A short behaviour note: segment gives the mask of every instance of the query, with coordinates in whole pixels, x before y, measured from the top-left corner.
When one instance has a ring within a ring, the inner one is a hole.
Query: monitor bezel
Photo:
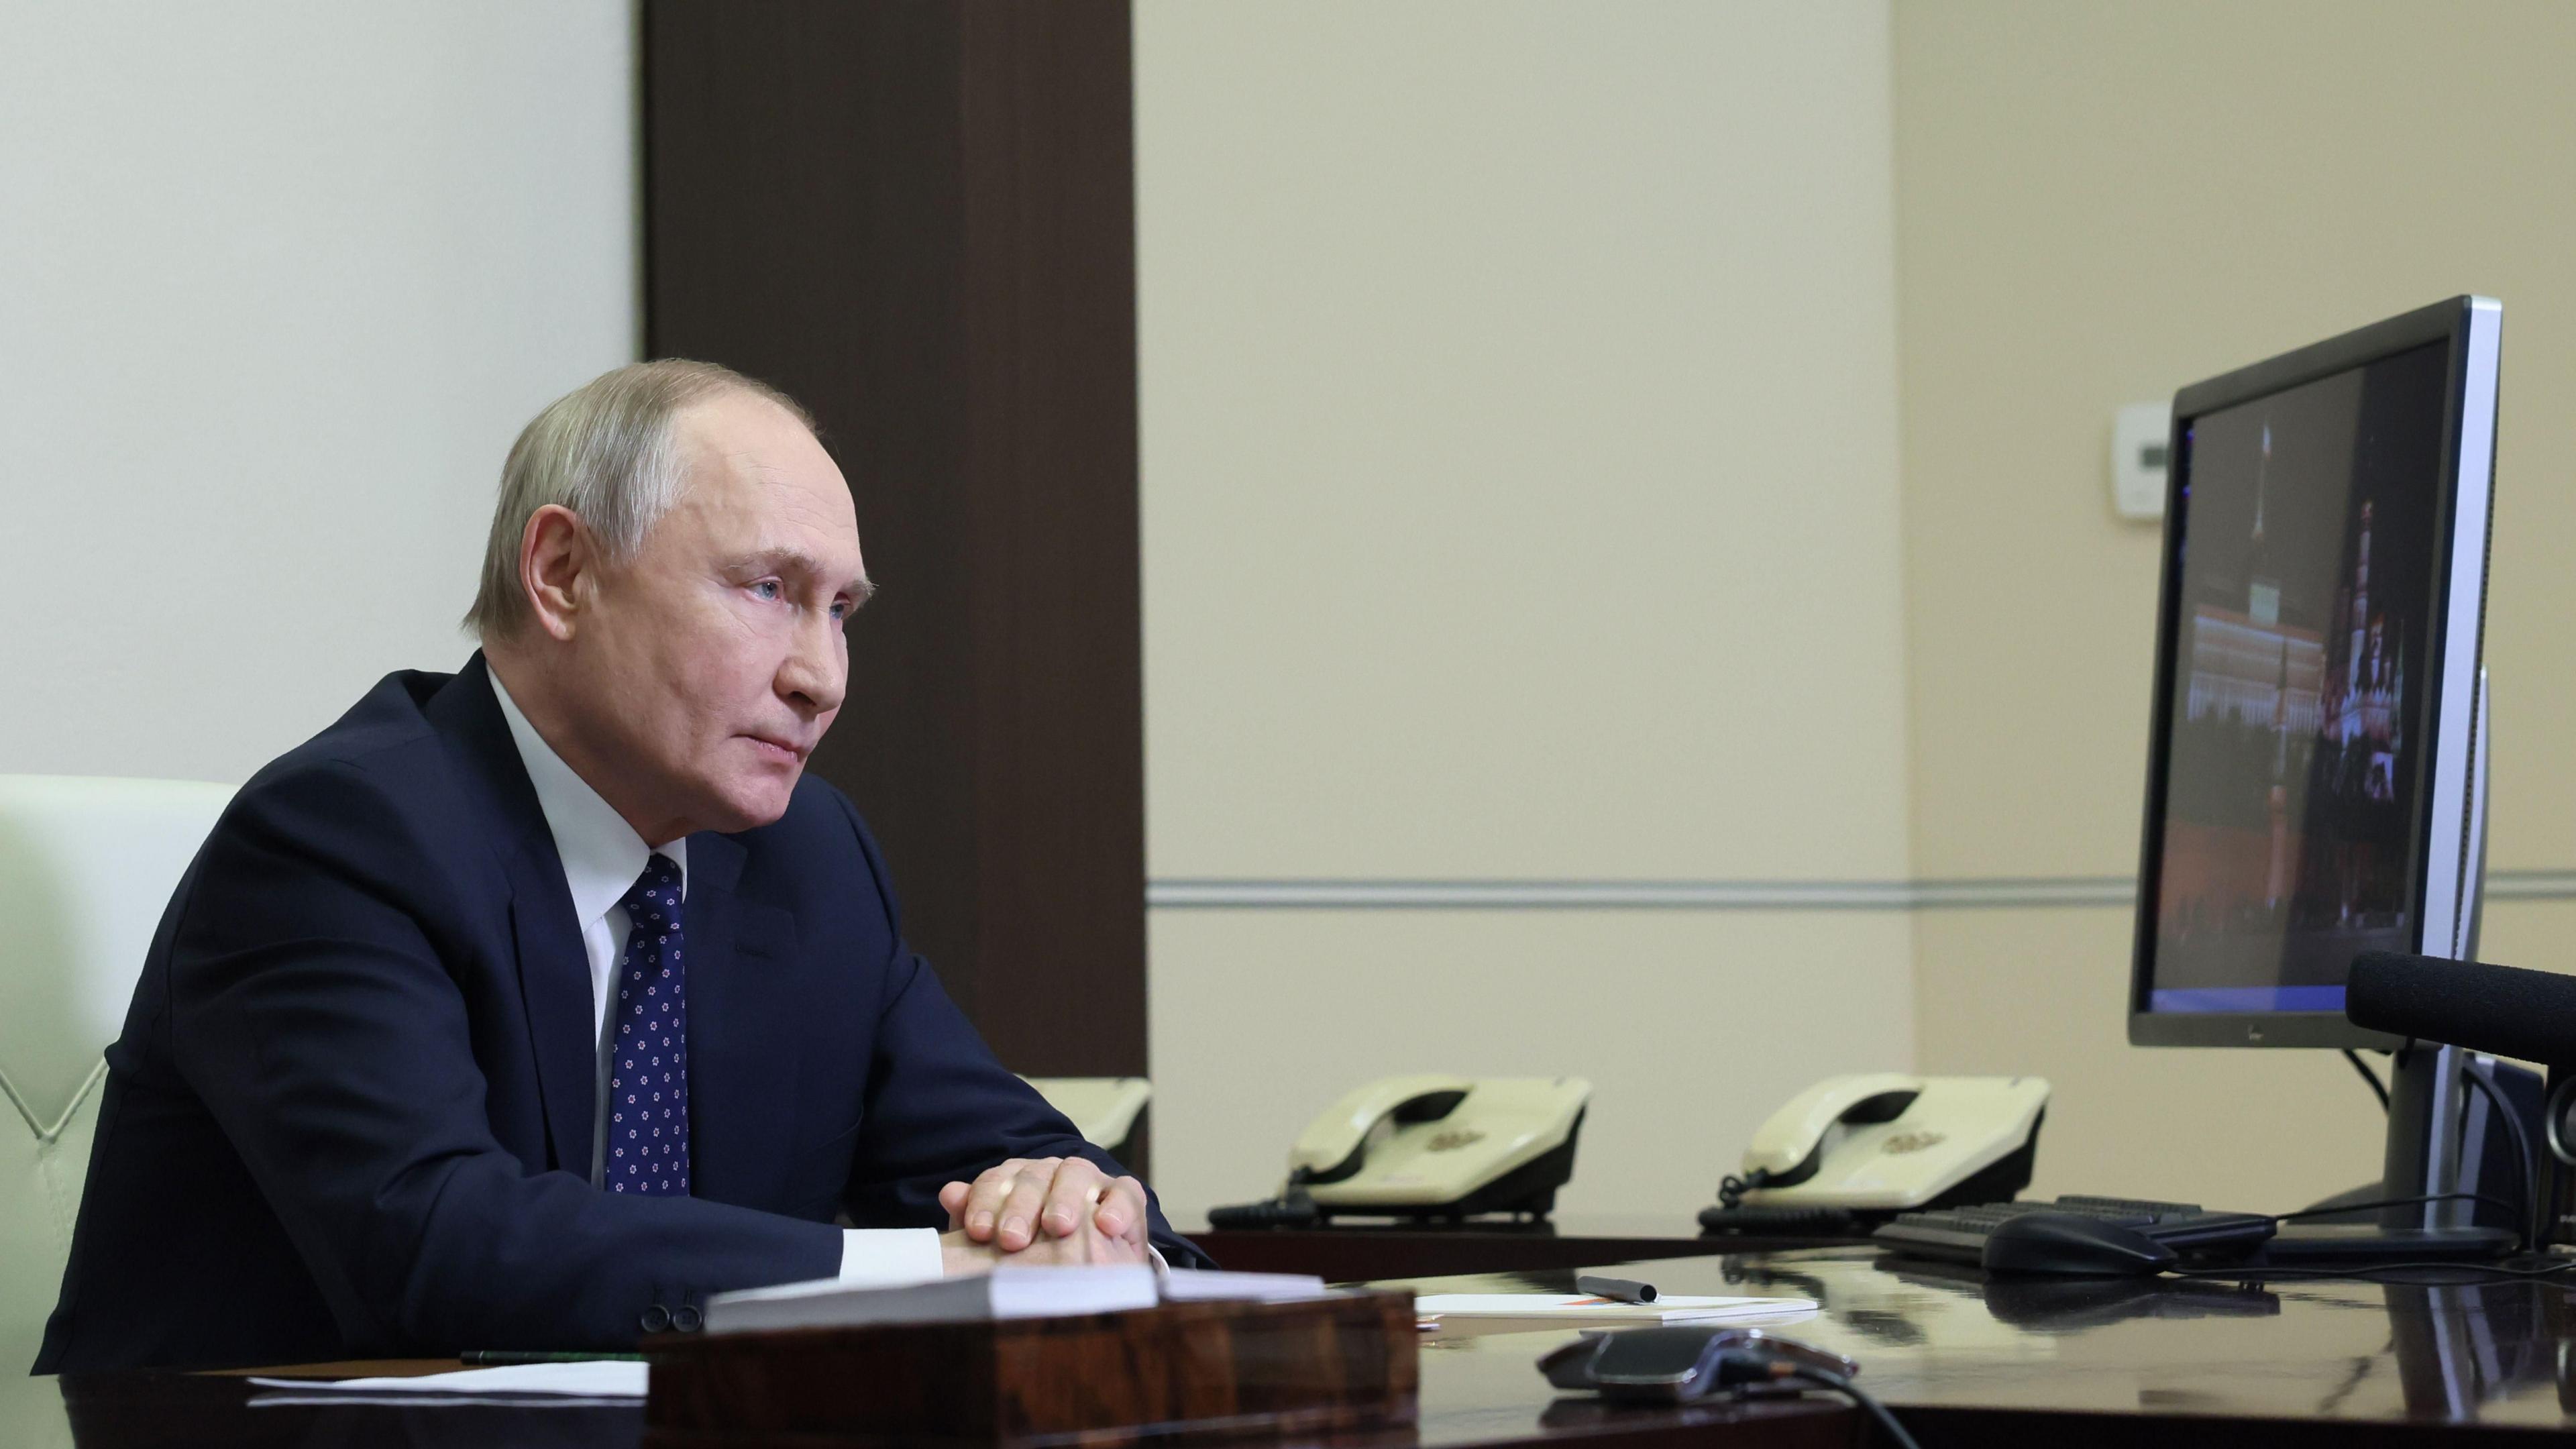
[[[2151,719],[2129,1002],[2128,1037],[2132,1045],[2396,1048],[2404,1039],[2354,1026],[2340,1011],[2175,1012],[2149,1010],[2159,899],[2162,828],[2174,690],[2177,680],[2188,458],[2183,435],[2196,418],[2428,344],[2449,343],[2440,460],[2450,483],[2435,503],[2430,682],[2417,726],[2428,743],[2420,787],[2425,791],[2412,949],[2437,956],[2454,954],[2461,924],[2473,910],[2478,886],[2471,869],[2478,679],[2482,650],[2491,509],[2500,305],[2492,299],[2464,294],[2186,387],[2176,394],[2168,441],[2168,472]]]

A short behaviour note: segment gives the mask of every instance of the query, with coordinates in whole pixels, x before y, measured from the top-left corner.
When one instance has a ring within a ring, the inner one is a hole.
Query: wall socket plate
[[[2110,464],[2113,506],[2123,519],[2158,521],[2164,516],[2168,479],[2167,456],[2171,427],[2171,406],[2169,400],[2125,405],[2117,409],[2111,433]]]

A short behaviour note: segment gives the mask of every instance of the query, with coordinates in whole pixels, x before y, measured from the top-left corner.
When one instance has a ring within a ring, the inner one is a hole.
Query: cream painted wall
[[[2337,1053],[2310,1050],[2134,1049],[2126,1045],[2124,1017],[2132,913],[2124,907],[1924,912],[1914,925],[1920,975],[1915,1019],[1920,1062],[1927,1071],[2038,1074],[2054,1084],[2034,1192],[2077,1192],[2195,1200],[2215,1206],[2284,1211],[2378,1178],[2385,1121],[2376,1102]],[[2565,942],[2576,937],[2576,901],[2518,901],[2489,905],[2481,954],[2502,961],[2565,960]]]
[[[205,6],[102,0],[76,5],[0,3],[0,430],[7,522],[0,530],[0,640],[0,771],[160,775],[235,781],[328,722],[389,669],[454,667],[469,651],[453,624],[468,600],[502,456],[516,431],[547,399],[636,354],[632,16],[624,0],[388,6],[311,3]]]
[[[1895,426],[1887,25],[1882,4],[1143,3],[1135,22],[1150,873],[1159,878],[1894,878],[1908,869]],[[1911,1034],[1906,923],[1892,915],[1159,912],[1151,928],[1157,1184],[1180,1215],[1273,1190],[1297,1126],[1358,1080],[1401,1070],[1587,1074],[1600,1088],[1568,1205],[1688,1215],[1771,1107],[1824,1071],[1904,1065]]]
[[[2556,743],[2576,698],[2563,640],[2576,600],[2576,414],[2560,404],[2576,390],[2576,93],[2576,9],[2542,0],[2462,6],[2272,0],[2085,7],[1995,0],[1898,0],[1893,42],[1914,869],[1925,876],[2126,875],[2135,870],[2159,534],[2110,512],[2104,452],[2115,406],[2463,290],[2504,299],[2505,363],[2488,656],[2498,689],[2492,864],[2504,870],[2576,866],[2576,757]],[[2120,1022],[2129,951],[2125,910],[1927,913],[1918,919],[1918,1053],[1925,1070],[2040,1070],[2057,1081],[2039,1189],[2153,1192],[2248,1207],[2286,1207],[2376,1175],[2377,1108],[2331,1053],[2127,1049]],[[2568,905],[2506,902],[2490,909],[2486,955],[2567,966]]]

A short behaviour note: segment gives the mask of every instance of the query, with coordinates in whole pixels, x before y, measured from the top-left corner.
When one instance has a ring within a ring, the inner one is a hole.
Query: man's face
[[[785,812],[806,758],[839,712],[848,682],[843,622],[868,591],[849,489],[819,442],[786,412],[750,394],[729,393],[684,409],[672,425],[689,480],[676,507],[651,529],[635,559],[599,569],[573,645],[585,729],[629,791],[636,813],[663,824],[656,845],[693,830],[737,831],[773,822]]]

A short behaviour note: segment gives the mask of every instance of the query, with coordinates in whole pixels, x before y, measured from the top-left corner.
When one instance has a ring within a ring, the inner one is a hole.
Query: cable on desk
[[[2576,1269],[2576,1256],[2535,1265],[2481,1264],[2448,1259],[2375,1264],[2359,1267],[2321,1267],[2248,1265],[2231,1268],[2168,1269],[2168,1277],[2247,1283],[2277,1278],[2382,1281],[2377,1275],[2388,1273],[2418,1273],[2430,1271],[2487,1275],[2458,1280],[2462,1284],[2484,1281],[2547,1278]],[[2451,1200],[2472,1200],[2521,1214],[2521,1207],[2492,1196],[2469,1191],[2396,1198],[2274,1215],[2276,1222]],[[2422,1283],[2418,1278],[2384,1280],[2403,1283]],[[2527,1248],[2519,1257],[2539,1256]]]
[[[2169,1277],[2257,1284],[2275,1279],[2337,1279],[2387,1282],[2425,1286],[2465,1286],[2479,1282],[2530,1280],[2554,1277],[2576,1268],[2576,1256],[2541,1265],[2519,1266],[2508,1263],[2484,1264],[2447,1260],[2387,1263],[2361,1267],[2332,1268],[2328,1267],[2249,1266],[2227,1269],[2166,1270]],[[2472,1275],[2447,1282],[2410,1278],[2383,1279],[2381,1274],[2437,1272]]]
[[[1786,1376],[1790,1381],[1809,1383],[1843,1395],[1874,1420],[1884,1434],[1900,1449],[1920,1449],[1919,1444],[1880,1401],[1858,1387],[1847,1377],[1818,1369],[1801,1368]]]
[[[2388,1088],[2363,1060],[2356,1049],[2344,1048],[2341,1054],[2363,1078],[2376,1097],[2385,1114],[2391,1109],[2391,1100]]]
[[[2536,1170],[2528,1133],[2513,1109],[2507,1103],[2489,1070],[2472,1058],[2463,1064],[2463,1073],[2470,1082],[2484,1092],[2491,1107],[2507,1128],[2515,1155],[2517,1196],[2522,1204],[2514,1216],[2518,1226],[2520,1250],[2527,1253],[2537,1249],[2541,1211],[2539,1207]]]
[[[2486,1194],[2466,1191],[2452,1192],[2375,1200],[2268,1215],[2276,1223],[2319,1217],[2330,1217],[2385,1208],[2457,1200],[2475,1201],[2520,1215],[2522,1209],[2512,1202]]]

